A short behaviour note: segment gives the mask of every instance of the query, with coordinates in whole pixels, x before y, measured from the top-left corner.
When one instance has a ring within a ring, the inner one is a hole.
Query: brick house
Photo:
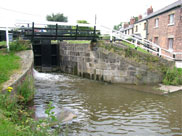
[[[179,0],[175,2],[155,12],[151,14],[146,18],[148,26],[147,29],[147,39],[159,45],[163,48],[171,52],[182,52],[182,0]],[[163,51],[163,53],[172,57],[171,54],[166,51]]]
[[[142,19],[141,16],[137,22],[135,22],[134,27],[134,34],[146,39],[146,33],[147,27],[147,23],[146,19]]]
[[[134,34],[134,30],[133,26],[134,28],[135,18],[133,17],[131,18],[129,23],[125,23],[124,26],[124,28],[120,29],[121,32],[125,34],[130,35]]]

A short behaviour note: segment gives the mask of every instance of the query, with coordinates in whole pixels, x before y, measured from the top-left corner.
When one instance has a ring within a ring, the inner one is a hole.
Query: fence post
[[[78,24],[76,27],[76,31],[75,40],[77,39],[78,29]]]
[[[138,40],[135,40],[135,44],[133,45],[135,45],[135,49],[137,49],[138,45]]]
[[[176,54],[173,54],[173,58],[175,59],[176,58]]]
[[[97,39],[96,38],[96,26],[94,26],[94,36],[93,40]]]
[[[111,29],[110,36],[110,41],[112,44],[112,38],[113,34]]]
[[[58,24],[56,24],[56,39],[57,41],[58,33]]]
[[[8,27],[6,27],[6,40],[7,50],[9,53],[9,36]]]
[[[34,37],[34,22],[32,22],[32,35],[31,40],[33,43]]]
[[[158,48],[158,56],[161,57],[161,48]]]

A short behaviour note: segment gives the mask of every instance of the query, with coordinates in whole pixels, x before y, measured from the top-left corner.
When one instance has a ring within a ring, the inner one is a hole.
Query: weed
[[[31,47],[30,41],[21,40],[17,40],[10,43],[10,51],[16,51],[29,50]]]
[[[31,75],[32,76],[27,76],[23,83],[17,88],[18,95],[20,96],[19,99],[20,103],[22,101],[26,103],[33,98],[34,92],[34,87],[33,89],[34,83],[33,76]]]
[[[174,68],[169,68],[166,73],[163,80],[163,84],[168,85],[182,85],[182,69],[180,68],[172,67]]]

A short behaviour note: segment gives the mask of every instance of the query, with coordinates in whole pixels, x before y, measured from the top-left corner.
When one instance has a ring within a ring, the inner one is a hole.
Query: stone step
[[[182,68],[182,61],[175,61],[175,64],[177,68]]]

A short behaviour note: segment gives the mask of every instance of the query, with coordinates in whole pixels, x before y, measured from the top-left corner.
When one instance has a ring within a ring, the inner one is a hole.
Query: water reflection
[[[69,130],[70,135],[79,136],[119,136],[124,135],[137,136],[164,136],[162,135],[169,136],[174,135],[178,136],[182,135],[182,92],[177,93],[166,96],[155,95],[129,89],[120,85],[115,85],[83,79],[62,75],[55,74],[51,75],[51,80],[44,78],[45,75],[40,78],[36,77],[36,93],[35,97],[36,115],[38,117],[45,116],[44,112],[46,104],[50,101],[53,101],[56,108],[54,112],[59,112],[62,108],[66,108],[76,113],[78,117],[72,121]]]

